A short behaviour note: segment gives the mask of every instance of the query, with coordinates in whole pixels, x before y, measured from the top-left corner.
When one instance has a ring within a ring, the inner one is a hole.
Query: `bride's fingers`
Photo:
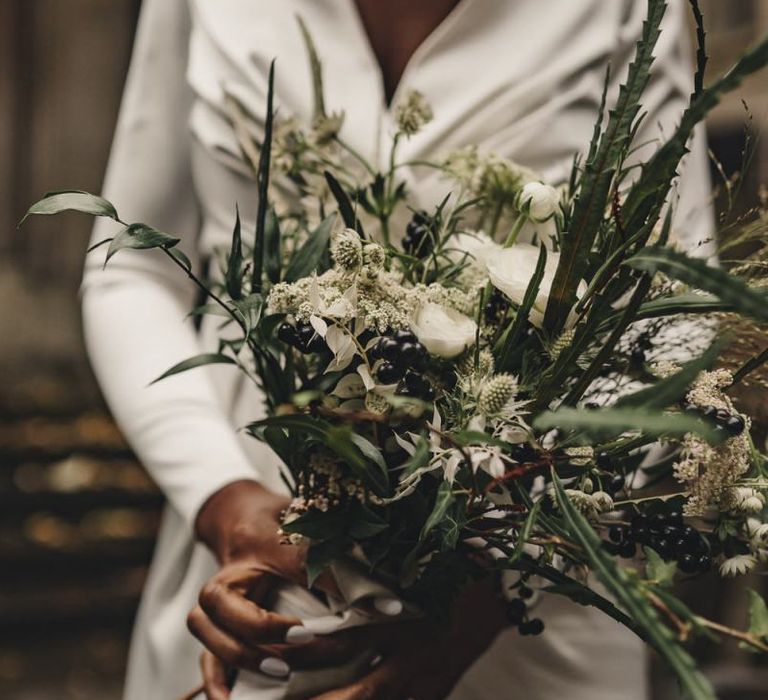
[[[199,607],[217,627],[249,645],[284,643],[289,629],[301,625],[301,621],[297,618],[282,616],[263,609],[246,597],[242,591],[231,588],[221,582],[214,580],[203,588],[199,598]]]
[[[230,693],[227,681],[227,670],[225,664],[208,651],[204,651],[200,658],[200,665],[203,678],[204,690],[207,700],[228,700]]]
[[[226,666],[241,669],[245,669],[277,677],[287,676],[291,670],[288,665],[280,656],[279,649],[275,648],[266,649],[250,646],[233,637],[215,625],[198,605],[188,617],[188,626],[193,635],[214,655],[220,659]]]

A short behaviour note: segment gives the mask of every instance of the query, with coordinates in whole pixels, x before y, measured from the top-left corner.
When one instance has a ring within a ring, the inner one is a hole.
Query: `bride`
[[[203,681],[208,700],[227,699],[230,670],[244,669],[263,679],[268,689],[307,669],[335,668],[365,648],[375,662],[354,680],[331,680],[323,700],[377,699],[482,700],[501,697],[640,700],[647,696],[646,663],[642,643],[601,613],[552,596],[538,605],[548,628],[542,636],[522,638],[504,625],[504,605],[489,585],[466,592],[450,630],[441,633],[406,623],[315,636],[299,617],[265,610],[278,586],[305,581],[300,553],[277,542],[277,518],[287,499],[276,459],[264,445],[240,436],[236,427],[264,412],[257,395],[229,368],[205,368],[147,387],[150,381],[180,360],[216,348],[217,321],[208,315],[198,330],[185,316],[196,294],[161,257],[124,251],[104,270],[100,252],[88,257],[83,285],[83,314],[89,353],[100,384],[119,425],[169,500],[132,642],[125,700],[173,700]],[[588,143],[600,101],[606,65],[612,65],[611,94],[614,98],[642,28],[646,3],[629,0],[249,0],[144,0],[138,36],[104,191],[130,221],[143,221],[182,237],[182,247],[197,268],[215,273],[215,251],[229,244],[236,202],[245,216],[244,230],[253,230],[256,191],[226,117],[225,93],[235,94],[254,114],[264,114],[269,62],[276,56],[278,114],[311,120],[313,97],[306,53],[295,17],[300,15],[312,33],[323,64],[328,109],[345,111],[343,139],[373,162],[379,161],[393,125],[393,105],[411,88],[422,92],[434,109],[435,120],[401,147],[404,160],[423,161],[471,143],[537,170],[552,184],[565,181],[574,155]],[[671,0],[657,54],[654,76],[643,103],[649,112],[636,139],[644,157],[677,122],[691,89],[684,0]],[[677,229],[680,244],[692,250],[710,234],[706,147],[699,133],[680,184]],[[415,197],[428,207],[445,186],[432,171],[413,170],[405,175]],[[247,698],[284,697],[266,689]],[[94,243],[108,235],[99,223]],[[398,600],[378,605],[396,612]]]

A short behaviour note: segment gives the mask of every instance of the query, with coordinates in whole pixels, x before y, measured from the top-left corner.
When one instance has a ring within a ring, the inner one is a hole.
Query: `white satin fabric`
[[[384,103],[381,75],[352,0],[144,0],[140,27],[104,191],[115,202],[124,220],[145,222],[184,238],[181,246],[198,269],[217,248],[228,244],[238,202],[246,231],[253,230],[255,192],[224,116],[224,91],[236,93],[257,115],[264,112],[268,62],[277,56],[276,102],[281,112],[309,121],[313,105],[306,54],[294,16],[300,13],[311,30],[324,65],[327,107],[345,111],[344,140],[374,161],[382,162],[393,126],[391,110]],[[257,479],[274,489],[283,489],[277,461],[267,448],[242,436],[236,428],[263,413],[258,397],[231,368],[202,368],[148,387],[149,382],[178,361],[216,347],[217,319],[208,316],[199,334],[185,316],[195,301],[195,289],[158,252],[120,252],[103,271],[103,248],[88,257],[83,285],[83,316],[90,357],[108,403],[127,438],[169,500],[134,635],[126,691],[126,700],[170,700],[199,683],[199,646],[186,630],[185,618],[204,582],[217,570],[211,554],[193,541],[191,525],[201,504],[220,487],[242,478]],[[422,91],[434,108],[435,121],[401,147],[402,160],[426,159],[467,144],[477,144],[540,171],[554,183],[566,178],[574,153],[587,147],[599,103],[606,63],[612,63],[614,96],[641,29],[646,3],[627,0],[464,0],[419,49],[408,65],[394,100],[411,87]],[[537,611],[547,622],[547,632],[536,640],[505,633],[468,674],[452,696],[453,700],[483,700],[502,697],[596,699],[646,697],[645,656],[640,642],[599,613],[559,600],[545,600]],[[646,154],[657,147],[659,134],[672,132],[690,91],[691,79],[684,33],[685,0],[673,0],[658,49],[655,76],[644,100],[648,115],[637,139]],[[676,229],[682,244],[692,250],[705,241],[711,229],[705,144],[699,133],[682,180]],[[447,185],[429,170],[405,172],[415,196],[425,205],[441,198]],[[113,234],[111,223],[98,222],[93,242]]]

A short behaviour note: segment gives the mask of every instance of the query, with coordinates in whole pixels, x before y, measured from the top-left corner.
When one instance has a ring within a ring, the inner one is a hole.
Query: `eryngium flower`
[[[361,239],[358,234],[354,229],[347,228],[333,236],[330,252],[333,259],[337,266],[344,271],[351,272],[357,271],[361,267],[363,260],[363,251]]]
[[[482,388],[478,400],[478,409],[481,414],[488,417],[499,415],[514,397],[517,391],[518,386],[516,378],[508,374],[498,374],[487,381]]]

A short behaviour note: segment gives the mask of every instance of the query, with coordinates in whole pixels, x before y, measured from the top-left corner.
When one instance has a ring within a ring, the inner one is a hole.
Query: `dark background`
[[[77,292],[90,221],[74,215],[32,222],[20,232],[15,226],[29,204],[47,190],[65,188],[99,191],[141,0],[0,0],[0,698],[11,700],[113,700],[118,698],[131,622],[151,552],[161,499],[110,421],[89,370],[81,342]],[[709,23],[713,75],[729,65],[750,42],[768,30],[768,0],[712,0],[702,3]],[[748,102],[757,129],[768,120],[768,80],[764,72],[719,109],[708,126],[712,149],[729,174],[739,168],[745,116],[740,97]],[[701,649],[709,670],[725,698],[768,698],[768,674],[750,657],[727,645]],[[692,586],[691,601],[701,612],[736,626],[745,625],[744,586],[758,583],[724,584],[713,579]],[[768,180],[768,146],[762,142],[747,191]],[[664,674],[656,671],[656,698],[677,697]]]

